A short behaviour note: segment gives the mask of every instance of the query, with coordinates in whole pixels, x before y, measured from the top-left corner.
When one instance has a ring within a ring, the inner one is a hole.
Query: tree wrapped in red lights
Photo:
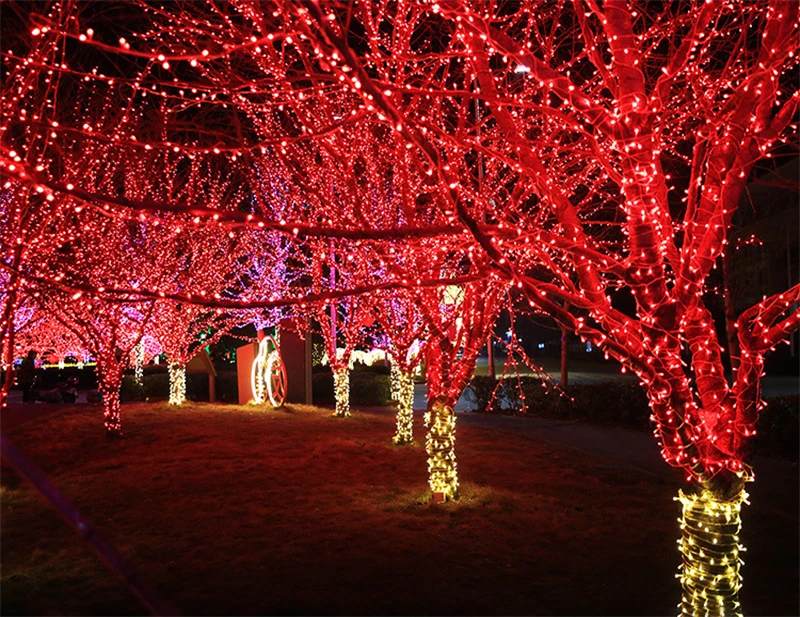
[[[170,395],[169,404],[180,405],[185,402],[186,386],[186,364],[205,346],[213,344],[237,322],[222,310],[191,303],[191,298],[220,298],[233,295],[241,290],[243,270],[249,265],[249,257],[241,251],[256,248],[246,241],[238,242],[217,229],[191,227],[177,234],[169,233],[158,250],[165,260],[160,266],[166,271],[168,280],[161,283],[160,290],[167,294],[186,297],[186,301],[165,298],[156,300],[155,307],[148,332],[159,343],[169,362]]]
[[[334,383],[335,410],[334,415],[338,417],[350,417],[349,401],[351,357],[353,352],[364,340],[365,328],[370,325],[373,318],[368,301],[364,297],[354,296],[317,304],[312,316],[319,325],[323,338],[327,361],[332,370]],[[366,280],[369,275],[365,270],[363,262],[354,262],[352,254],[337,260],[335,247],[324,241],[313,242],[313,259],[311,276],[314,283],[312,288],[317,294],[326,290],[335,290],[339,286],[346,288],[353,287]]]
[[[739,562],[737,532],[744,485],[751,475],[742,452],[758,416],[763,355],[797,327],[798,287],[765,299],[738,317],[739,365],[729,383],[713,320],[704,298],[709,274],[724,252],[726,236],[743,189],[757,166],[787,139],[796,152],[798,6],[793,1],[665,3],[533,1],[497,4],[444,0],[430,5],[392,2],[278,2],[266,12],[255,4],[181,3],[175,11],[142,11],[143,28],[116,41],[100,41],[59,15],[49,15],[35,31],[58,44],[63,38],[136,67],[134,83],[85,70],[85,78],[109,100],[125,100],[132,115],[150,118],[149,130],[109,130],[105,140],[132,151],[155,150],[165,160],[198,160],[197,169],[231,169],[269,152],[285,157],[291,188],[303,195],[280,220],[266,210],[245,211],[234,198],[204,209],[195,200],[95,200],[132,215],[152,216],[173,208],[204,224],[239,230],[258,225],[295,237],[334,236],[337,268],[356,249],[367,254],[367,241],[385,245],[406,238],[410,251],[423,245],[423,235],[451,243],[449,263],[489,270],[530,304],[602,349],[638,375],[649,396],[664,459],[685,471],[691,487],[684,493],[683,612],[715,615],[738,612]],[[383,125],[383,130],[355,131],[364,141],[392,143],[381,151],[421,187],[415,197],[402,202],[405,217],[371,217],[359,186],[376,187],[376,178],[351,155],[361,145],[338,137],[363,123]],[[36,43],[18,74],[22,94],[41,64],[65,78],[52,49]],[[39,137],[76,131],[84,142],[97,138],[97,129],[42,116],[28,129]],[[43,181],[34,171],[40,161],[25,149],[27,182],[62,193],[67,189],[46,164]],[[433,388],[461,383],[460,372],[452,379],[432,373]],[[18,165],[5,142],[0,160],[6,170]],[[204,130],[186,130],[186,117]],[[12,243],[3,258],[13,261]]]
[[[145,326],[152,307],[145,307],[141,310],[98,296],[83,299],[75,298],[75,294],[63,293],[45,286],[41,291],[42,309],[52,312],[56,320],[72,331],[95,359],[98,384],[103,400],[104,425],[107,437],[118,437],[122,435],[119,395],[124,371],[128,366],[131,354]]]
[[[71,233],[72,226],[52,230],[52,234],[40,239],[41,253],[30,260],[24,273],[25,290],[48,316],[72,332],[83,347],[95,358],[98,381],[103,400],[106,435],[112,437],[121,436],[119,396],[123,374],[129,363],[134,349],[141,339],[152,315],[154,303],[116,291],[122,285],[137,289],[157,288],[165,275],[158,268],[158,264],[165,261],[158,235],[148,236],[146,223],[121,221],[88,211],[71,214],[81,233],[77,235]]]
[[[750,472],[741,455],[761,407],[759,384],[764,354],[797,328],[799,315],[790,309],[800,295],[798,287],[767,299],[738,317],[741,362],[729,385],[725,377],[722,352],[704,296],[707,277],[724,250],[727,230],[754,165],[787,138],[795,145],[798,92],[796,87],[798,6],[795,2],[741,3],[707,2],[694,6],[635,4],[619,1],[554,4],[533,2],[501,7],[446,1],[433,5],[436,18],[382,3],[358,13],[371,53],[356,52],[346,43],[337,9],[306,7],[325,58],[339,57],[350,70],[343,76],[421,152],[439,179],[450,208],[467,227],[500,274],[512,282],[529,301],[636,372],[647,391],[665,460],[685,470],[691,487],[683,494],[683,612],[718,615],[738,612],[739,567],[738,514]],[[484,200],[479,211],[472,206],[474,184],[452,169],[480,167],[483,158],[501,166],[514,189],[501,201]],[[379,34],[387,24],[419,33],[435,22],[437,32],[413,43]],[[482,113],[460,133],[445,130],[449,118],[466,117],[480,99]],[[382,69],[381,75],[420,76],[411,83],[389,83],[373,76]],[[635,310],[618,310],[611,298],[629,294]]]
[[[425,421],[428,431],[426,447],[429,457],[429,483],[435,499],[442,501],[458,498],[458,479],[455,456],[455,405],[472,378],[479,353],[492,329],[505,300],[508,285],[490,273],[485,279],[452,285],[442,289],[425,290],[420,299],[420,307],[427,324],[428,336],[424,349],[428,390],[428,400]]]
[[[417,293],[407,290],[399,290],[392,292],[379,292],[374,299],[374,308],[377,320],[385,334],[391,364],[392,394],[397,403],[396,432],[392,441],[398,445],[407,445],[413,443],[413,431],[414,371],[422,360],[421,343],[425,335],[425,324],[418,306],[420,298]]]
[[[14,358],[24,357],[29,351],[39,352],[40,358],[62,363],[68,357],[74,357],[80,364],[89,357],[89,353],[75,333],[50,315],[39,309],[38,315],[26,323],[16,332]],[[23,319],[17,318],[16,323],[20,323]]]
[[[227,319],[221,315],[206,308],[173,301],[156,301],[153,319],[154,325],[148,329],[161,345],[163,352],[167,355],[169,375],[169,393],[168,405],[182,405],[186,400],[186,365],[206,344],[210,344],[226,332],[224,324]],[[211,331],[208,339],[200,338]]]

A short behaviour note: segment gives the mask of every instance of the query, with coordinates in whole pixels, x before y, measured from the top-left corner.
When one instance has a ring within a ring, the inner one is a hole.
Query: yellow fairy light
[[[391,390],[390,392],[391,400],[396,401],[400,401],[400,387],[401,371],[400,367],[394,359],[390,359],[390,386]]]
[[[143,341],[139,341],[134,349],[134,377],[137,384],[143,385],[144,371],[145,349]]]
[[[349,409],[349,400],[350,388],[349,371],[347,367],[338,369],[333,372],[334,384],[335,405],[336,405],[334,415],[338,417],[347,417],[351,415]]]
[[[168,405],[182,405],[186,400],[186,372],[185,365],[178,362],[170,362],[169,367],[170,395]]]
[[[398,407],[397,416],[397,432],[393,439],[394,443],[400,445],[409,444],[413,442],[413,415],[414,383],[412,373],[404,371],[394,363],[392,363],[392,371],[397,367],[396,387],[397,391],[396,398]]]
[[[429,429],[426,441],[426,450],[429,456],[428,460],[429,468],[429,484],[434,496],[434,500],[445,501],[456,498],[458,491],[458,482],[455,455],[455,429],[456,417],[452,407],[440,401],[434,401],[431,410],[425,414],[425,424]]]
[[[743,562],[739,555],[746,549],[738,542],[741,523],[740,515],[742,503],[747,503],[747,494],[743,489],[731,499],[724,499],[703,488],[699,493],[687,494],[681,491],[676,499],[682,503],[683,508],[680,523],[682,538],[678,542],[683,558],[679,577],[683,588],[683,595],[680,607],[682,615],[717,617],[742,615],[738,594],[742,584],[739,569]]]

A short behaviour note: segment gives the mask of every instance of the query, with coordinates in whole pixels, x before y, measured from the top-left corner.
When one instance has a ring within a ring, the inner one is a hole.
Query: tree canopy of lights
[[[429,386],[428,443],[433,491],[447,498],[457,496],[452,406],[471,375],[477,353],[500,309],[545,314],[603,351],[638,377],[650,400],[654,432],[666,462],[685,472],[681,545],[684,614],[738,614],[740,508],[753,473],[743,454],[759,415],[764,356],[798,328],[800,285],[775,293],[731,319],[723,347],[708,302],[710,276],[725,255],[731,226],[748,181],[785,156],[797,156],[798,4],[792,0],[647,2],[604,0],[492,2],[363,0],[358,2],[267,0],[245,2],[7,3],[3,6],[0,249],[4,366],[14,358],[16,321],[26,319],[31,301],[67,327],[96,358],[107,392],[116,390],[123,360],[153,319],[190,305],[240,321],[315,316],[325,334],[333,365],[339,338],[353,349],[374,313],[401,365],[410,341],[391,331],[421,322]],[[181,235],[209,247],[230,247],[230,255],[180,285]],[[118,410],[106,406],[106,426],[118,430]],[[724,374],[726,353],[736,367],[730,379]]]

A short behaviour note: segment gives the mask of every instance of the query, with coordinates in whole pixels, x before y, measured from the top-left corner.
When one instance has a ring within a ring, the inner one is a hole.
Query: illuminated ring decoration
[[[259,343],[258,353],[254,359],[251,370],[251,389],[253,396],[253,403],[260,404],[264,402],[264,391],[262,374],[262,370],[268,351],[267,338],[263,338]]]
[[[259,348],[251,369],[251,386],[254,404],[261,404],[267,401],[267,397],[273,407],[280,407],[285,403],[287,378],[285,367],[280,356],[278,345],[271,336],[266,336],[259,343]]]
[[[267,387],[267,392],[271,405],[276,408],[284,404],[286,397],[286,386],[287,380],[286,371],[278,349],[275,349],[268,355],[264,375]]]

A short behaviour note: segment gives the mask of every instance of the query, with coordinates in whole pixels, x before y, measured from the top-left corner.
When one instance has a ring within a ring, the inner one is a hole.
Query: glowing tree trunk
[[[14,352],[14,340],[15,328],[14,319],[17,306],[17,295],[18,277],[15,273],[21,262],[23,245],[19,244],[14,250],[12,264],[14,269],[11,274],[4,278],[2,282],[5,288],[0,297],[0,332],[5,340],[1,341],[0,351],[4,355],[0,361],[0,366],[3,370],[3,380],[0,386],[0,409],[7,406],[8,394],[14,382],[14,370],[13,366]]]
[[[377,294],[375,309],[376,318],[387,335],[389,346],[387,356],[390,362],[391,398],[397,404],[396,433],[392,440],[396,445],[413,444],[413,431],[414,373],[420,357],[420,341],[424,332],[424,323],[418,304],[418,298],[408,292],[397,291],[389,294]],[[406,267],[414,267],[414,262],[410,255],[402,264]]]
[[[445,382],[449,367],[447,350],[457,351],[457,345],[444,337],[436,344],[429,343],[426,347],[426,365],[428,392],[428,403],[424,419],[428,432],[426,438],[426,451],[428,455],[429,482],[434,502],[448,501],[457,498],[459,489],[455,449],[455,431],[456,425],[455,404],[466,383],[459,388],[448,388]],[[469,373],[474,369],[474,362]]]
[[[138,342],[134,349],[134,376],[135,380],[138,385],[143,385],[144,371],[145,349],[143,340]]]
[[[14,333],[13,310],[12,302],[9,298],[7,307],[4,307],[3,314],[3,321],[0,325],[0,331],[6,330],[3,333],[5,338],[4,345],[0,346],[3,356],[0,368],[3,368],[3,380],[0,389],[0,409],[7,407],[8,394],[14,382],[13,366],[14,354]]]
[[[120,393],[123,375],[123,366],[114,358],[109,358],[103,353],[99,353],[96,364],[98,383],[98,388],[102,396],[105,433],[106,437],[112,439],[122,437],[120,406]]]
[[[169,367],[169,376],[170,388],[169,405],[182,405],[186,400],[186,367],[184,363],[178,362],[170,362]]]
[[[698,493],[685,494],[681,491],[677,499],[682,503],[683,509],[680,524],[682,532],[679,548],[683,557],[680,578],[684,591],[681,604],[681,612],[685,615],[702,615],[717,616],[742,614],[738,596],[742,578],[738,570],[743,560],[738,556],[744,549],[739,540],[741,525],[740,513],[742,502],[746,502],[747,495],[743,488],[727,499],[704,489]]]
[[[334,390],[335,400],[335,411],[333,415],[337,417],[347,417],[351,416],[349,403],[350,395],[350,373],[348,367],[346,366],[333,369]]]
[[[391,400],[396,401],[400,401],[400,391],[401,369],[398,363],[390,356],[390,392]]]
[[[425,416],[425,423],[428,428],[428,433],[426,439],[426,450],[428,454],[429,478],[429,484],[433,494],[434,501],[447,501],[458,497],[458,480],[455,451],[455,431],[456,419],[453,402],[445,397],[441,398],[437,397],[430,401]]]
[[[490,308],[496,306],[497,292],[485,291],[485,302],[478,308],[475,302],[478,291],[469,289],[462,307],[462,314],[468,317],[467,322],[469,327],[461,326],[453,339],[440,330],[438,336],[432,335],[425,347],[428,400],[425,422],[428,432],[426,439],[426,450],[428,454],[429,480],[434,503],[458,498],[458,480],[455,449],[456,403],[473,376],[481,343],[485,340],[497,314]]]
[[[396,389],[397,411],[397,430],[393,440],[394,444],[405,445],[413,443],[413,417],[414,385],[413,374],[403,370],[393,362],[391,367],[394,373],[396,368]]]

